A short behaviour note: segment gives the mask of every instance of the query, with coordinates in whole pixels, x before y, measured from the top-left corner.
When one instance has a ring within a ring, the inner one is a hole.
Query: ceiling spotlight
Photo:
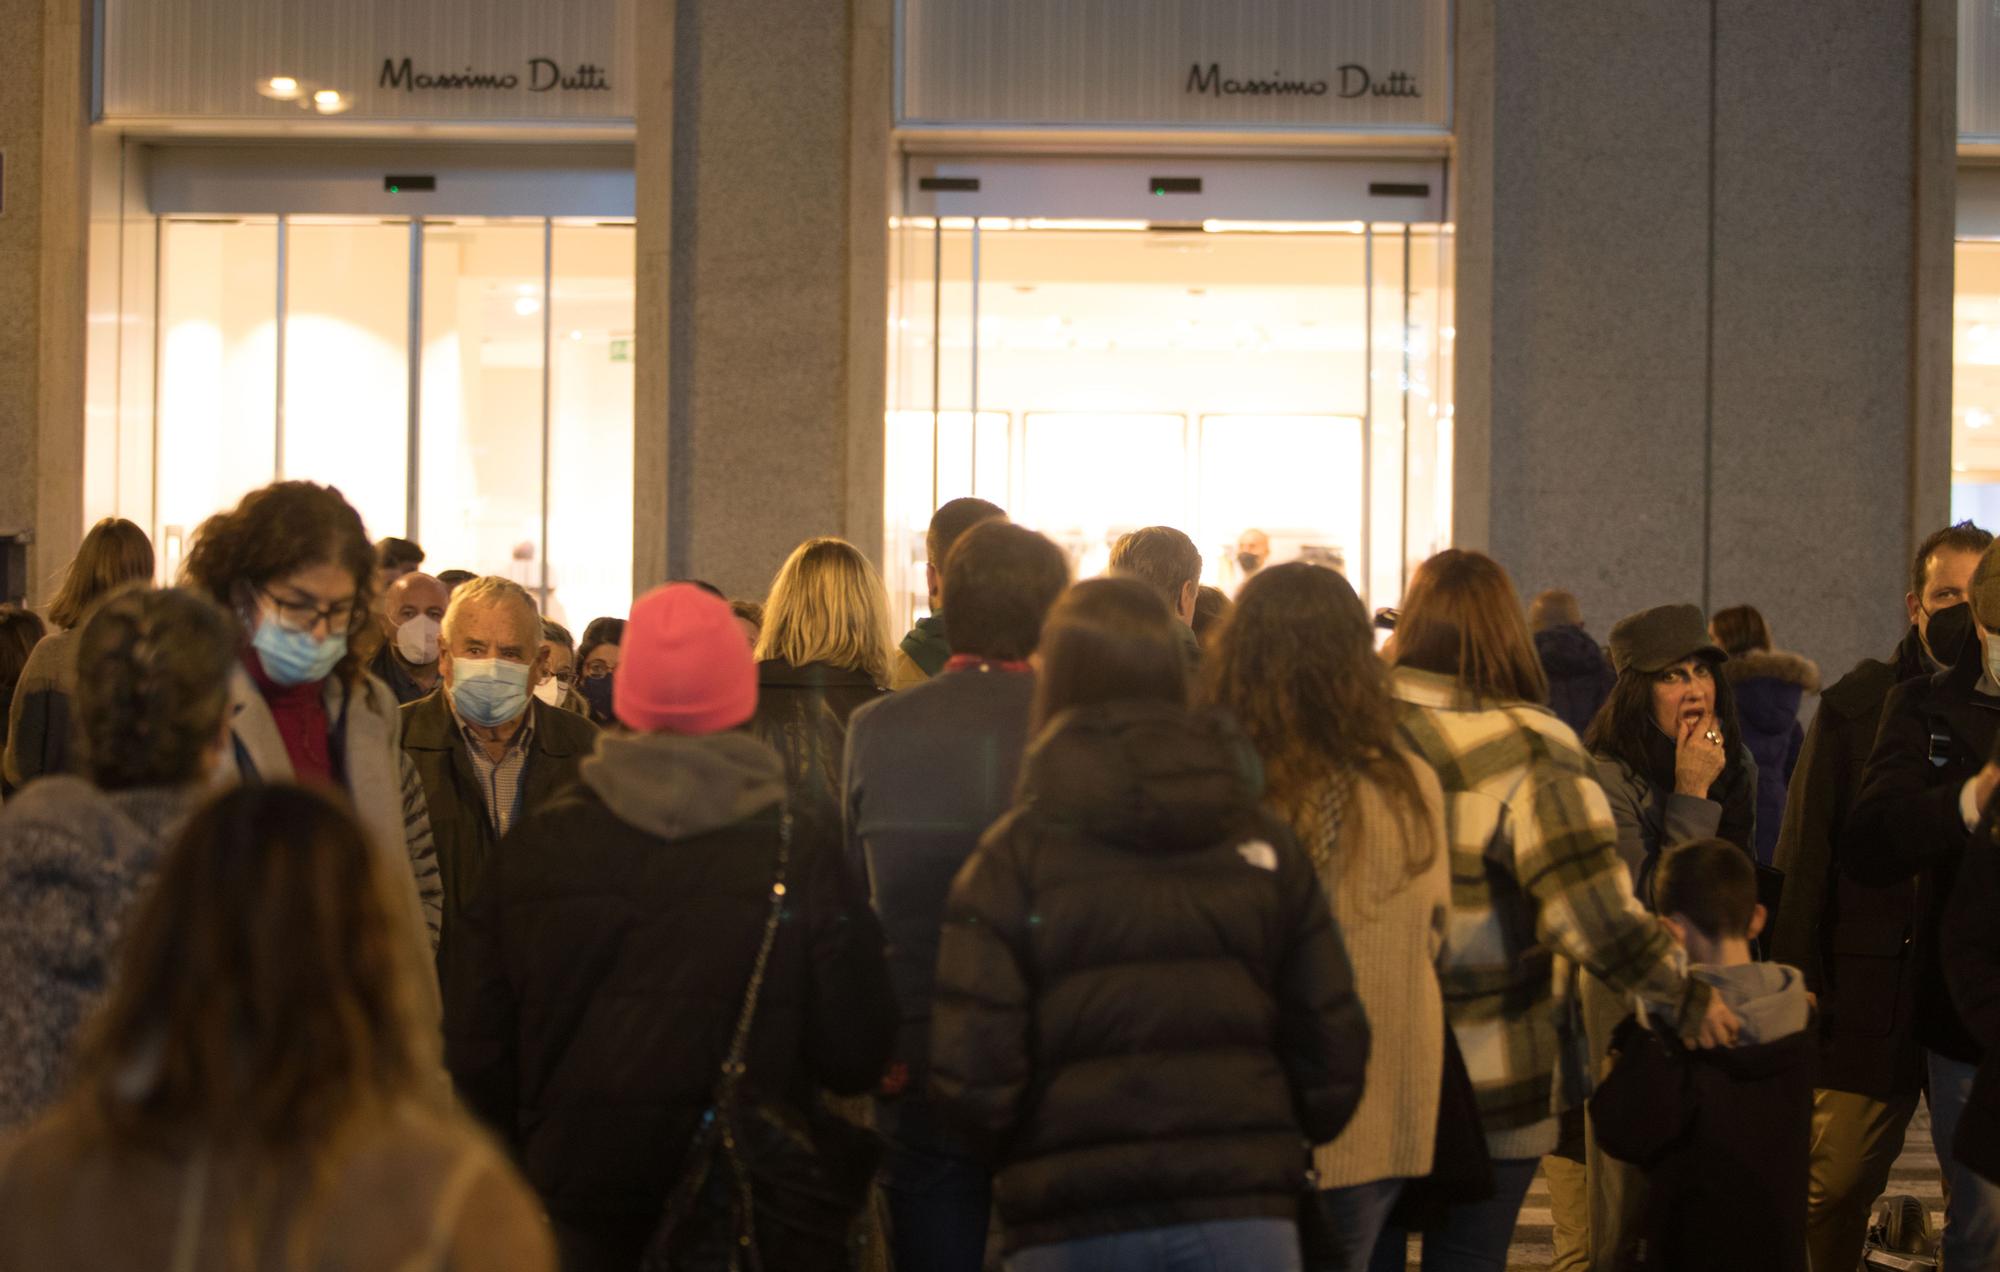
[[[540,300],[525,296],[516,300],[513,307],[516,314],[523,317],[529,317],[539,312],[541,307]]]
[[[331,89],[321,89],[312,94],[313,107],[322,114],[336,114],[346,111],[352,103],[339,92]]]

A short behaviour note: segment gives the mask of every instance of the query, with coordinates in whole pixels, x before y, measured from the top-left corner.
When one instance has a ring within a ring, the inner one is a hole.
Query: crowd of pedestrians
[[[1414,571],[1399,610],[1375,617],[1337,570],[1270,559],[1269,537],[1246,531],[1225,595],[1185,533],[1156,525],[1120,537],[1106,578],[1077,580],[1058,546],[979,499],[939,507],[925,541],[929,611],[898,643],[876,566],[837,537],[801,543],[757,599],[676,581],[572,635],[508,578],[422,570],[423,549],[401,538],[374,543],[337,490],[286,481],[203,523],[171,587],[153,587],[153,547],[129,521],[92,528],[47,615],[0,608],[0,688],[9,704],[0,809],[0,1268],[753,1270],[1389,1272],[1501,1270],[1533,1178],[1548,1177],[1559,1268],[1854,1272],[1918,1099],[1926,1099],[1947,1188],[1942,1267],[2000,1268],[2000,548],[1969,522],[1938,531],[1915,554],[1901,644],[1829,685],[1747,605],[1708,614],[1670,596],[1592,636],[1571,593],[1521,598],[1498,561],[1448,549]]]

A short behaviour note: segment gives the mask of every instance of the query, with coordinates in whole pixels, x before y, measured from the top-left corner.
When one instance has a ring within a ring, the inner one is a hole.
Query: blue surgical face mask
[[[324,680],[347,653],[348,639],[345,632],[332,633],[323,639],[317,639],[308,631],[299,631],[285,626],[269,613],[261,618],[251,641],[267,677],[281,686],[293,687]]]
[[[518,717],[527,707],[531,669],[528,665],[499,659],[465,659],[453,658],[449,689],[454,707],[462,718],[481,727],[496,727]]]

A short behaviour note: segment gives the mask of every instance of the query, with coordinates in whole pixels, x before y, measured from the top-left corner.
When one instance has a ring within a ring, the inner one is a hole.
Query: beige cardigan
[[[557,1261],[537,1199],[489,1139],[461,1118],[411,1106],[354,1134],[323,1185],[304,1267],[329,1272],[554,1272]],[[74,1107],[64,1106],[0,1149],[0,1272],[52,1269],[93,1272],[172,1268],[177,1235],[186,1223],[194,1272],[221,1272],[233,1266],[228,1256],[241,1180],[219,1170],[203,1173],[193,1159],[131,1150],[116,1154],[88,1133]],[[293,1209],[263,1216],[283,1232],[305,1217]],[[257,1267],[285,1267],[277,1250],[265,1248]],[[205,1182],[198,1204],[190,1199],[190,1182]],[[298,1195],[287,1189],[280,1204],[295,1208]]]
[[[1314,1149],[1314,1164],[1322,1190],[1430,1173],[1443,1065],[1444,1011],[1436,970],[1443,953],[1450,901],[1450,856],[1445,843],[1442,788],[1433,770],[1405,751],[1428,814],[1429,867],[1413,878],[1406,875],[1408,851],[1393,832],[1397,822],[1385,792],[1371,782],[1356,781],[1353,797],[1367,836],[1355,839],[1352,814],[1345,816],[1335,859],[1319,868],[1351,965],[1372,1036],[1364,1092],[1354,1116],[1337,1140]],[[1311,846],[1318,860],[1325,845]]]

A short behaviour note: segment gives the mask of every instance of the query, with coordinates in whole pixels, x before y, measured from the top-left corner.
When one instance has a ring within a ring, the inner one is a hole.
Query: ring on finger
[[[1710,729],[1703,734],[1704,738],[1712,744],[1720,746],[1723,740],[1720,733],[1714,729]]]

